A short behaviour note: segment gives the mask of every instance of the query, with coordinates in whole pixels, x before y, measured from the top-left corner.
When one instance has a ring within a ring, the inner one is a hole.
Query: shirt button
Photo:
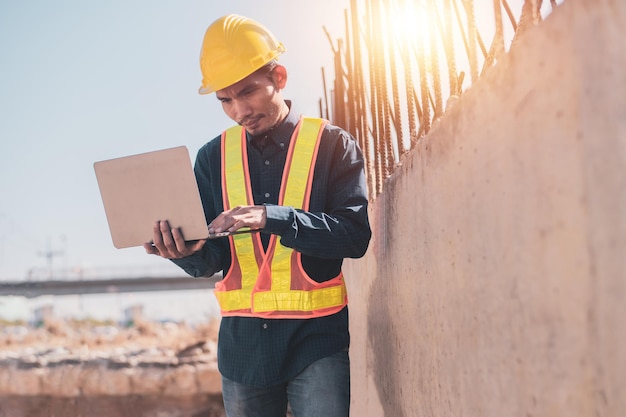
[[[263,195],[267,198],[271,197],[270,196],[270,193],[266,193]]]
[[[264,162],[266,166],[269,165],[270,165],[270,161],[269,160],[265,160]]]
[[[281,149],[284,149],[285,145],[285,143],[281,142],[279,145]]]
[[[262,327],[264,328],[262,329],[267,329],[268,328],[268,324],[266,323],[264,323]]]

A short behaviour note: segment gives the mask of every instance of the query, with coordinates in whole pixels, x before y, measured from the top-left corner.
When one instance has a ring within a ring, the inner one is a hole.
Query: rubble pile
[[[171,409],[181,409],[172,405],[177,403],[186,404],[208,402],[221,402],[221,382],[216,363],[216,342],[217,322],[193,328],[183,324],[141,322],[129,327],[79,325],[56,320],[50,320],[40,327],[10,326],[0,327],[0,410],[0,416],[39,415],[33,412],[19,414],[19,409],[40,402],[44,404],[66,404],[71,399],[75,405],[101,401],[106,398],[119,404],[132,399],[135,405],[145,402],[144,408],[151,407],[151,414],[155,415],[159,401]],[[159,416],[198,415],[220,415],[216,414],[180,414],[159,412]],[[109,417],[125,413],[97,414]],[[135,410],[130,415],[149,415]],[[208,406],[200,404],[200,408]]]

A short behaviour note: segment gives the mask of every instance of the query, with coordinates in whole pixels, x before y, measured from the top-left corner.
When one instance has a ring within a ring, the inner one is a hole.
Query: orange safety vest
[[[224,278],[215,285],[215,293],[223,316],[243,316],[273,318],[306,318],[326,316],[337,312],[347,305],[347,293],[342,273],[320,284],[307,275],[302,265],[300,253],[280,244],[276,235],[271,235],[267,250],[264,250],[259,233],[230,235],[231,265]],[[279,196],[279,204],[308,210],[313,176],[321,134],[327,121],[315,118],[302,118],[296,127],[289,146]],[[222,133],[221,147],[222,153],[222,193],[225,210],[243,205],[254,205],[249,172],[245,130],[241,126],[235,126]]]

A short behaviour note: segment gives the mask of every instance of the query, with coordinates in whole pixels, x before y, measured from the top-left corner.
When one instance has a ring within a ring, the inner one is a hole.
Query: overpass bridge
[[[173,272],[165,270],[153,271],[144,270],[139,273],[130,269],[116,270],[102,270],[89,274],[83,274],[84,271],[62,271],[47,275],[35,270],[28,278],[20,280],[0,280],[0,296],[21,296],[29,298],[33,298],[45,295],[66,295],[141,292],[189,290],[198,289],[213,289],[216,281],[222,278],[221,273],[205,278],[194,278],[184,274],[179,271]]]
[[[222,277],[201,278],[183,277],[148,277],[146,278],[119,278],[76,281],[59,280],[39,281],[16,281],[0,283],[0,296],[23,296],[29,298],[33,298],[44,295],[96,294],[153,291],[168,291],[198,289],[213,289],[215,282]]]

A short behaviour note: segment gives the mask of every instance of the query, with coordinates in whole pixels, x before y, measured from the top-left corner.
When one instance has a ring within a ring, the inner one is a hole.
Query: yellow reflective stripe
[[[271,280],[272,284],[271,289],[276,292],[289,291],[291,287],[291,256],[293,252],[293,249],[284,246],[278,242],[275,246],[274,253],[272,260],[271,271],[272,278]]]
[[[311,165],[312,160],[316,146],[320,128],[323,121],[322,119],[315,119],[305,118],[302,123],[298,134],[288,175],[282,205],[301,208],[303,203],[310,171],[314,169]]]
[[[254,312],[282,311],[312,311],[325,308],[339,306],[343,304],[345,299],[346,293],[345,285],[342,285],[314,290],[309,291],[297,290],[292,290],[284,292],[274,291],[257,292],[253,295],[254,299]]]
[[[237,206],[248,204],[247,200],[246,181],[242,155],[244,155],[242,147],[242,141],[246,139],[242,137],[243,131],[242,126],[236,126],[226,130],[225,141],[225,169],[228,204],[231,209]],[[254,251],[253,240],[252,234],[231,235],[242,275],[242,288],[243,294],[235,294],[236,291],[233,292],[233,304],[238,305],[248,304],[236,309],[246,308],[250,308],[251,304],[250,299],[250,293],[256,281],[259,271]],[[244,295],[247,291],[248,296],[246,302]],[[231,303],[230,299],[227,304]]]
[[[232,235],[231,237],[234,241],[237,259],[238,259],[241,272],[242,290],[247,290],[249,294],[255,284],[256,281],[259,274],[259,267],[257,263],[254,251],[253,238],[251,234],[243,234],[239,235]],[[248,307],[250,307],[250,297],[248,297]]]
[[[214,291],[214,293],[222,310],[227,311],[249,309],[251,308],[251,293],[250,289],[244,290],[240,289],[238,290],[218,291]]]
[[[286,181],[282,205],[298,208],[302,208],[305,197],[309,175],[313,170],[312,161],[323,119],[304,118],[300,125],[300,129],[294,144],[294,148],[291,153],[292,159],[289,168],[289,172],[284,174]],[[291,257],[293,250],[277,243],[274,253],[272,264],[272,292],[285,292],[291,289]]]
[[[238,125],[227,130],[224,138],[225,142],[225,179],[227,190],[227,196],[230,209],[240,205],[247,205],[247,199],[245,175],[243,167],[242,149],[241,145],[242,139],[242,128]]]

